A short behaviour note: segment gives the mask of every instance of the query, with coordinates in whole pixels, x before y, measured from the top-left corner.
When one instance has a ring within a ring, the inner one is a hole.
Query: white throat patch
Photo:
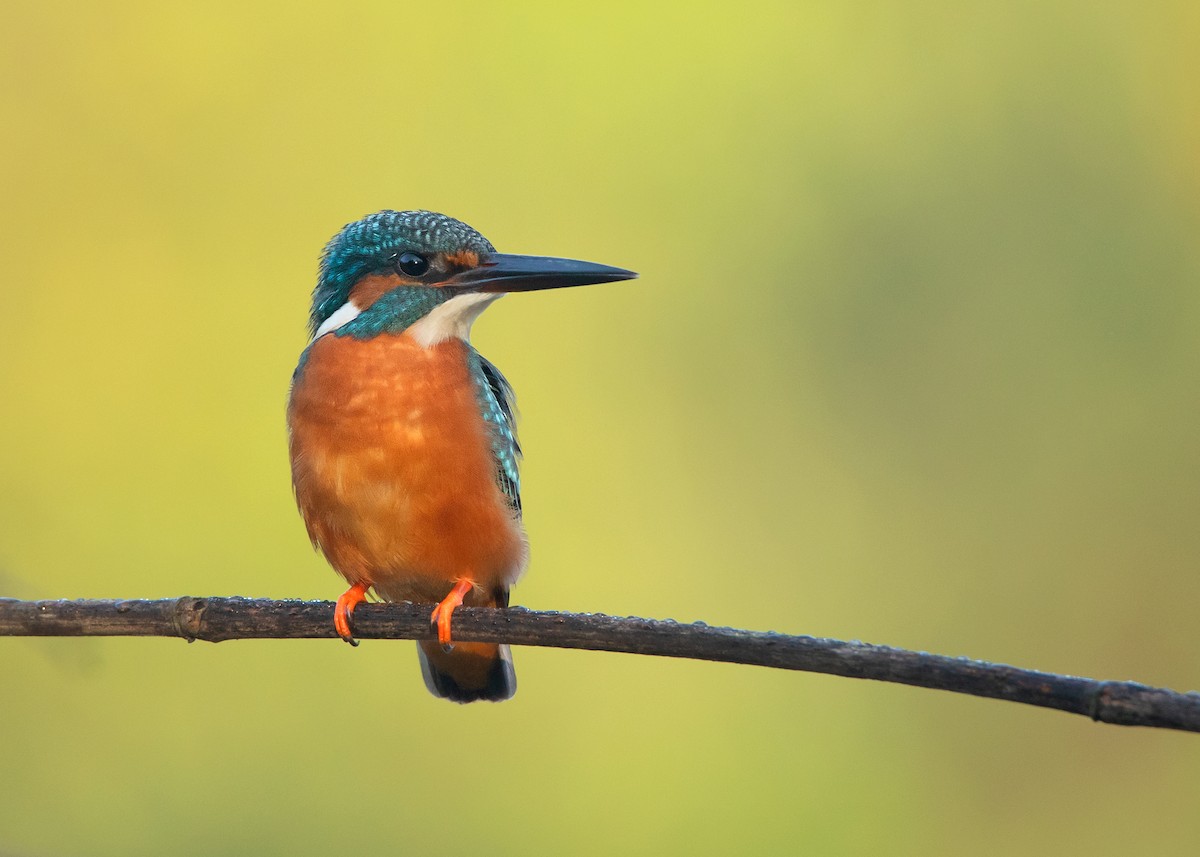
[[[441,304],[408,328],[406,332],[425,348],[446,340],[455,337],[469,342],[471,326],[481,313],[494,301],[504,295],[500,293],[490,293],[472,292],[453,297]]]

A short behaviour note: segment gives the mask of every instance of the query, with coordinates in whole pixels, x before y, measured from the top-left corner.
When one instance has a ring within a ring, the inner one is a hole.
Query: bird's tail
[[[510,698],[516,693],[516,680],[510,648],[507,644],[457,642],[449,652],[437,641],[419,641],[418,646],[422,672],[427,687],[434,696],[460,703],[479,701],[502,701]],[[507,607],[509,602],[508,588],[500,585],[478,601],[479,606]]]
[[[419,654],[422,672],[427,687],[434,696],[461,703],[483,700],[500,701],[513,697],[517,688],[510,649],[507,644],[481,643],[455,643],[451,651],[447,651],[436,641],[419,641]]]

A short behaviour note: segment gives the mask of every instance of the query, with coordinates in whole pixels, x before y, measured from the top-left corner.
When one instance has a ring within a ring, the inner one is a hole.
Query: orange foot
[[[356,606],[366,600],[366,593],[370,587],[369,583],[360,582],[352,586],[337,599],[334,612],[334,626],[336,631],[341,638],[353,646],[357,646],[358,642],[353,638],[350,622],[351,616]]]
[[[473,588],[474,584],[470,579],[460,579],[451,591],[433,610],[431,616],[431,623],[437,624],[438,640],[448,651],[451,645],[451,620],[453,612],[457,607],[462,605],[464,597]]]

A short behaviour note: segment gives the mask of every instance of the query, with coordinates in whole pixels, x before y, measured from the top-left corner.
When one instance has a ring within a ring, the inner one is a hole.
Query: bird
[[[308,320],[311,336],[293,375],[287,409],[290,462],[294,494],[311,542],[350,586],[336,601],[333,621],[337,635],[353,645],[352,612],[372,592],[382,600],[431,604],[431,639],[417,641],[424,684],[434,696],[461,703],[511,698],[517,686],[508,645],[453,641],[452,616],[458,606],[508,607],[510,589],[528,564],[529,546],[523,525],[514,393],[502,373],[470,344],[471,325],[488,306],[505,294],[635,279],[633,271],[573,259],[502,254],[474,228],[453,217],[426,210],[384,210],[345,225],[324,247]]]

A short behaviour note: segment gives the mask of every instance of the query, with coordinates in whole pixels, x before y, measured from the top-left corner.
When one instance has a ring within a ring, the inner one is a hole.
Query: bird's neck
[[[368,298],[369,304],[363,307],[364,295],[354,293],[345,304],[330,315],[317,329],[316,338],[328,333],[363,339],[406,332],[425,348],[449,339],[469,340],[471,326],[484,309],[502,295],[497,293],[461,292],[423,287],[399,287]]]
[[[325,323],[317,332],[318,336],[328,332],[360,339],[369,339],[381,335],[402,333],[447,300],[448,294],[442,290],[419,287],[398,287],[380,295],[368,306],[360,306],[353,295],[340,310],[336,310],[326,322],[336,322],[326,327]]]

